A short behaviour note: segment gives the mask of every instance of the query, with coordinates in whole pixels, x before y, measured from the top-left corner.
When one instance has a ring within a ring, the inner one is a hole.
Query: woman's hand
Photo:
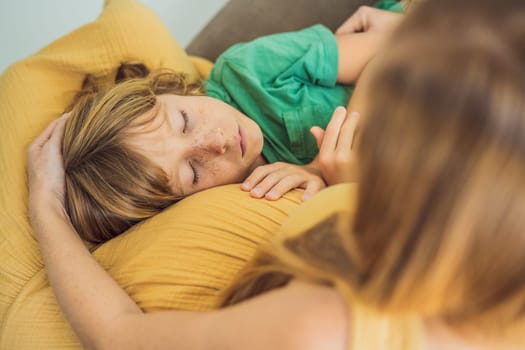
[[[45,208],[53,208],[62,210],[64,201],[64,171],[61,150],[61,145],[64,128],[68,115],[66,114],[51,123],[33,142],[29,147],[28,152],[28,176],[30,217],[32,217],[41,210]]]
[[[277,200],[289,191],[295,188],[301,188],[305,189],[302,199],[304,201],[325,187],[327,187],[318,169],[308,165],[301,166],[282,162],[278,162],[270,164],[263,165],[256,168],[245,180],[241,186],[242,190],[249,191],[252,196],[256,198],[265,198],[269,200]]]
[[[388,33],[393,31],[401,22],[404,16],[403,14],[374,8],[367,6],[361,6],[358,10],[337,29],[335,33],[336,35],[360,32],[379,32]]]
[[[356,159],[353,145],[359,117],[359,113],[353,112],[348,115],[345,107],[337,107],[334,112],[330,121],[325,131],[319,127],[312,127],[311,131],[315,138],[319,149],[319,153],[316,159],[317,164],[325,181],[328,185],[332,185],[340,183],[356,181]]]

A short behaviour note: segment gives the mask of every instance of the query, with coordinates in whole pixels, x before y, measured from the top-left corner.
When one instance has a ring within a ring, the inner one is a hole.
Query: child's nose
[[[228,146],[227,141],[222,129],[218,128],[214,128],[209,130],[210,131],[201,134],[199,140],[197,140],[197,148],[208,153],[220,155],[224,154],[227,150]]]

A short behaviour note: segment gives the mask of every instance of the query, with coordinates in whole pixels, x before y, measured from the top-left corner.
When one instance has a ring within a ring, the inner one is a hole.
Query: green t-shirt
[[[316,125],[325,128],[336,106],[348,104],[351,92],[349,87],[335,84],[338,71],[338,49],[335,37],[331,31],[322,25],[316,25],[300,31],[278,34],[262,37],[251,42],[234,45],[218,58],[206,83],[207,94],[229,104],[254,120],[261,128],[264,136],[263,155],[269,163],[280,161],[297,164],[307,164],[315,157],[318,151],[315,140],[308,129]]]

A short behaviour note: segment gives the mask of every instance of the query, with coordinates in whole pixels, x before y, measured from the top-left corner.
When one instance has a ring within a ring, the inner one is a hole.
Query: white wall
[[[80,26],[93,20],[97,17],[102,7],[103,0],[0,0],[0,73],[4,70],[8,65],[37,51],[52,41]],[[186,46],[191,40],[218,11],[223,7],[227,0],[142,0],[142,2],[154,9],[169,28],[182,46]]]

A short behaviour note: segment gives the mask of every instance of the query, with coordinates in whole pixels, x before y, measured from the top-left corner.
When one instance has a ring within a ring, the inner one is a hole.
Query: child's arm
[[[366,65],[379,50],[403,18],[403,14],[373,8],[366,6],[362,6],[346,21],[339,27],[335,33],[339,51],[339,64],[337,81],[340,83],[355,83]]]
[[[339,58],[337,82],[343,84],[350,84],[355,83],[366,65],[379,50],[385,39],[385,33],[367,32],[363,33],[352,33],[337,35],[336,36],[339,52]]]

